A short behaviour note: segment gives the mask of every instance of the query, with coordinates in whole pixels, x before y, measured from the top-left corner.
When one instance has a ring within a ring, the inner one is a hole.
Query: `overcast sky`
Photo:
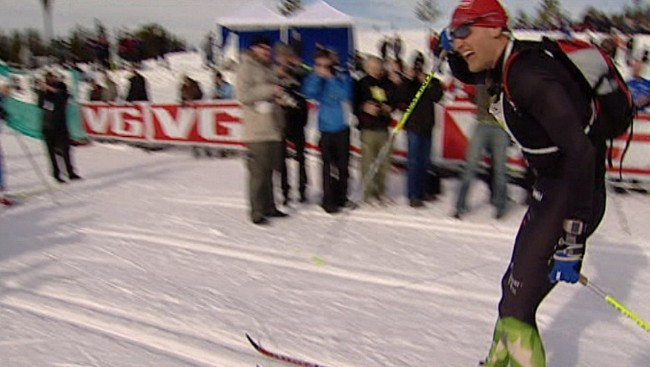
[[[132,27],[151,22],[159,23],[191,43],[197,43],[207,31],[215,29],[215,20],[218,15],[227,13],[240,6],[251,6],[259,0],[54,0],[54,27],[56,35],[65,35],[77,24],[92,28],[95,18],[100,20],[111,30],[125,26]],[[385,31],[391,28],[419,27],[423,24],[415,19],[413,10],[418,0],[328,0],[331,5],[359,19],[360,24],[370,26],[374,24],[381,25]],[[30,27],[42,30],[41,0],[0,0],[0,29],[5,31]],[[562,6],[575,18],[580,17],[587,6],[592,5],[603,11],[619,11],[627,4],[631,4],[633,0],[561,0]],[[502,0],[514,17],[518,9],[523,9],[532,14],[538,6],[539,0]],[[439,26],[446,24],[457,0],[438,0],[443,14]],[[270,4],[278,1],[270,0],[260,0]],[[308,4],[311,0],[304,0]]]

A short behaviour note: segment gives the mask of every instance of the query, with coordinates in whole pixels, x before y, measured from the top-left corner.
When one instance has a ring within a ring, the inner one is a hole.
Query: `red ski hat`
[[[462,0],[453,13],[450,29],[453,30],[463,25],[470,24],[475,26],[492,27],[498,27],[507,28],[508,16],[504,8],[499,0]]]

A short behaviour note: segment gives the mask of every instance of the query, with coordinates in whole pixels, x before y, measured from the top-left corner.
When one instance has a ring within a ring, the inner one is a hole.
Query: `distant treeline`
[[[581,20],[570,19],[562,8],[560,0],[541,0],[538,7],[530,13],[524,10],[520,10],[512,16],[513,28],[518,29],[553,30],[558,29],[571,29],[575,31],[591,31],[608,33],[615,29],[627,34],[642,33],[646,34],[650,33],[650,5],[643,5],[641,1],[632,1],[635,5],[626,5],[621,13],[605,13],[592,6],[586,8]]]
[[[182,51],[187,49],[186,42],[174,35],[159,24],[147,24],[133,30],[118,30],[113,36],[109,36],[104,26],[97,22],[94,30],[79,26],[72,30],[67,37],[53,39],[49,45],[44,41],[40,31],[35,29],[15,30],[9,33],[0,30],[0,60],[15,64],[25,64],[26,60],[45,56],[53,57],[62,62],[92,62],[105,57],[109,54],[115,54],[129,61],[138,61],[151,58],[155,58],[169,52]]]

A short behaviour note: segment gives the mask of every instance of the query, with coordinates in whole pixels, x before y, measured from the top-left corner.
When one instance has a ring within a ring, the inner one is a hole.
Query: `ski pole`
[[[368,185],[372,180],[379,170],[380,167],[390,154],[395,139],[398,133],[402,130],[422,96],[430,84],[436,73],[446,58],[447,51],[443,49],[436,63],[421,86],[398,123],[391,132],[388,140],[382,147],[378,155],[371,165],[365,178],[363,180],[362,187],[365,191]]]
[[[41,181],[46,187],[48,192],[49,193],[54,204],[59,205],[61,204],[57,200],[53,190],[51,186],[50,186],[38,165],[34,159],[29,149],[16,131],[12,131],[12,133],[21,147],[23,151],[27,156],[34,170]]]
[[[604,291],[595,285],[584,275],[580,275],[580,283],[596,294],[602,297],[611,305],[618,310],[623,314],[634,321],[640,326],[647,331],[650,332],[650,324],[642,319],[642,318],[630,310],[614,297],[608,294]]]

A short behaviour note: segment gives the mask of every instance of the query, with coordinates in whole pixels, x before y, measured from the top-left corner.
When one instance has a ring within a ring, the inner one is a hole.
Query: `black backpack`
[[[530,42],[533,46],[527,47],[517,52],[513,52],[506,61],[504,71],[506,78],[508,70],[515,58],[527,49],[541,49],[563,64],[576,79],[585,93],[592,99],[593,103],[594,114],[585,130],[588,134],[595,130],[598,135],[610,140],[610,148],[608,158],[610,168],[612,164],[612,152],[611,145],[614,139],[619,137],[629,131],[620,163],[619,174],[622,178],[622,163],[630,144],[633,132],[633,121],[636,114],[636,109],[629,89],[627,85],[611,59],[602,49],[595,45],[581,40],[567,39],[552,40],[544,36],[541,42]],[[509,100],[513,101],[508,89],[504,82],[504,91]]]

